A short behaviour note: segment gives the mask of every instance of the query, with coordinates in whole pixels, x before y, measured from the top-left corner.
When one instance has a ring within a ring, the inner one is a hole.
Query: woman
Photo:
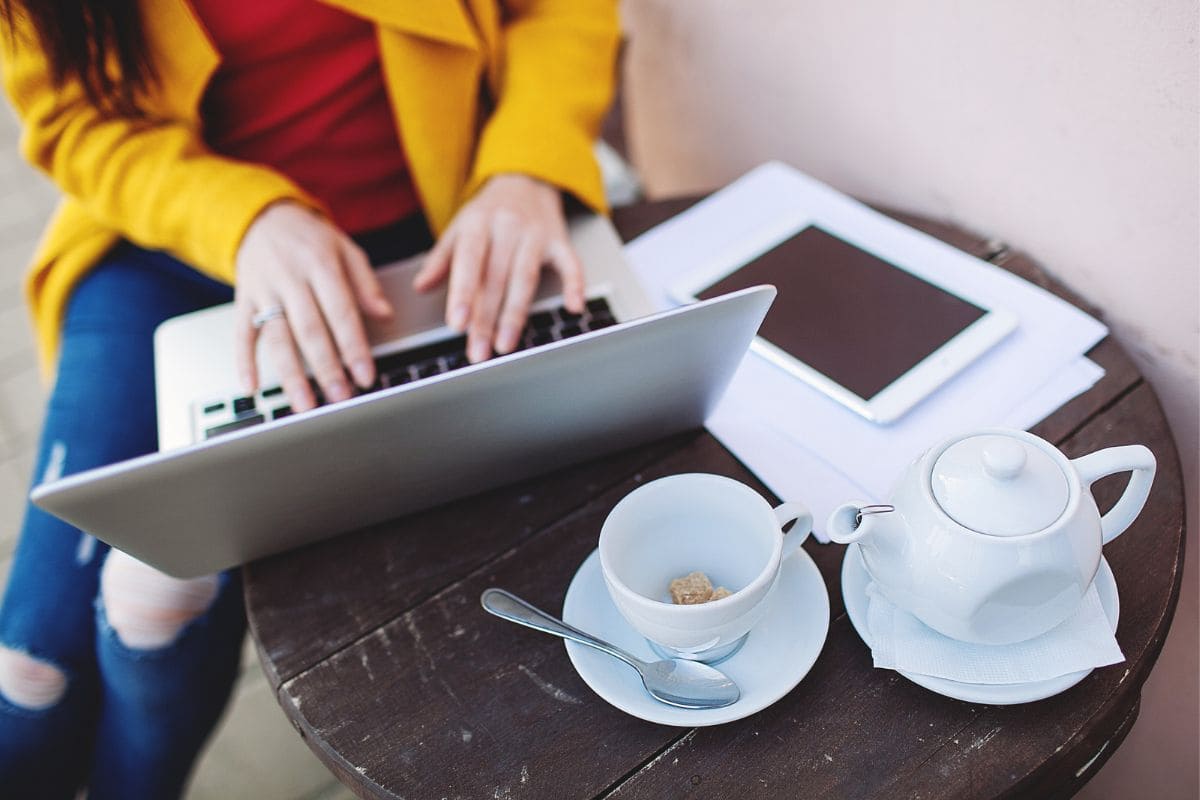
[[[582,307],[582,271],[565,234],[563,192],[599,211],[604,199],[590,147],[609,97],[617,28],[612,0],[442,0],[432,3],[379,0],[143,0],[87,0],[77,5],[35,0],[0,0],[4,83],[24,123],[23,153],[57,183],[66,196],[37,253],[27,286],[43,362],[55,377],[34,478],[39,482],[155,449],[151,333],[167,317],[233,299],[238,312],[239,371],[248,390],[256,386],[255,344],[259,336],[296,410],[311,408],[315,400],[301,365],[306,361],[327,400],[343,399],[375,380],[362,319],[392,314],[370,267],[435,245],[414,282],[419,291],[448,282],[446,323],[467,333],[471,361],[513,350],[544,263],[561,273],[567,308]],[[170,578],[30,507],[27,513],[0,615],[0,786],[6,797],[71,797],[85,785],[92,799],[178,796],[195,755],[220,713],[235,676],[243,624],[236,573],[184,581]]]

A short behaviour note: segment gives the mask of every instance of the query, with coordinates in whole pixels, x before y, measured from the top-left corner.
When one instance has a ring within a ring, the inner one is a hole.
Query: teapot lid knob
[[[994,479],[1008,481],[1016,478],[1025,466],[1027,459],[1026,449],[1015,439],[995,438],[982,449],[982,456],[985,472]]]

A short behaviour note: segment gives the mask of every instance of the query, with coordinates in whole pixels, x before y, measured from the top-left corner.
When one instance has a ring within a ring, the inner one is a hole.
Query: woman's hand
[[[258,216],[246,232],[236,256],[236,309],[237,365],[242,385],[249,393],[257,389],[256,341],[259,335],[295,411],[312,409],[316,403],[303,366],[306,360],[325,396],[330,402],[350,398],[354,393],[346,373],[362,388],[373,384],[375,371],[361,313],[382,319],[394,313],[363,251],[328,220],[299,203],[285,201],[271,205]],[[255,315],[262,315],[256,327]]]
[[[507,174],[495,176],[462,208],[427,257],[413,284],[418,291],[430,290],[449,276],[446,322],[454,330],[468,332],[467,358],[473,363],[488,359],[494,351],[503,354],[513,351],[517,345],[536,291],[543,265],[549,263],[561,275],[565,307],[576,314],[584,311],[584,271],[569,241],[560,192],[555,187],[525,175]]]

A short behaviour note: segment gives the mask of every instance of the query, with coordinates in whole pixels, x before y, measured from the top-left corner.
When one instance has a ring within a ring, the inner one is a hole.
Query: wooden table
[[[1079,789],[1115,751],[1137,716],[1140,692],[1166,637],[1180,587],[1183,551],[1183,500],[1178,456],[1155,394],[1111,337],[1088,354],[1108,371],[1099,384],[1034,429],[1073,457],[1110,445],[1142,442],[1159,457],[1159,473],[1146,508],[1131,530],[1104,549],[1120,587],[1121,617],[1117,635],[1128,661],[1096,671],[1073,689],[1046,701],[1010,707],[975,705],[937,696],[888,671],[876,669],[844,612],[839,575],[844,547],[806,543],[828,586],[832,619],[825,648],[808,676],[778,704],[737,723],[692,730],[653,725],[625,715],[596,697],[575,673],[559,640],[503,622],[483,613],[477,598],[487,586],[503,586],[549,610],[560,611],[567,584],[596,541],[601,522],[618,500],[642,482],[683,471],[719,472],[769,492],[706,432],[692,432],[256,563],[245,568],[246,607],[262,663],[281,705],[312,751],[362,797],[443,798],[889,797],[1067,797]],[[958,229],[896,215],[966,251],[992,260],[1086,308],[1027,258]],[[689,205],[682,200],[636,206],[614,214],[619,231],[628,239]],[[1114,502],[1125,478],[1095,485],[1102,511]]]

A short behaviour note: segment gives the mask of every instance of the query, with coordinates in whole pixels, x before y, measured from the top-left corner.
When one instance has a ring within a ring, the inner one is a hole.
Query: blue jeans
[[[166,646],[142,650],[127,646],[110,625],[98,593],[101,568],[110,548],[62,521],[28,504],[0,616],[0,646],[24,653],[61,671],[67,678],[66,692],[50,706],[33,710],[0,697],[0,795],[6,798],[73,798],[79,786],[88,786],[90,800],[168,798],[180,795],[196,755],[224,709],[236,676],[245,625],[238,572],[221,574],[214,602]],[[57,380],[48,404],[34,478],[73,473],[157,450],[152,338],[155,327],[167,318],[233,299],[231,288],[208,278],[166,254],[121,243],[76,286],[66,310]],[[409,223],[359,238],[374,263],[394,260],[428,245],[425,226]]]

